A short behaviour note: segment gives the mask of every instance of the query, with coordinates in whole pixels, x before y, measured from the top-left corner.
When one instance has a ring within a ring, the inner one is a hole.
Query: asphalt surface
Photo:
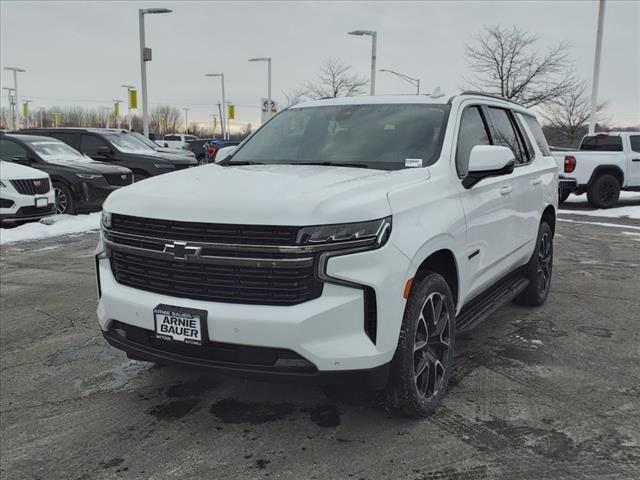
[[[446,398],[432,417],[418,421],[390,416],[372,396],[359,392],[324,392],[318,388],[253,382],[127,360],[124,354],[105,345],[95,317],[96,299],[92,260],[97,235],[92,234],[3,247],[0,260],[0,441],[0,476],[4,479],[345,479],[480,480],[639,479],[640,467],[640,222],[576,216],[558,223],[552,291],[546,304],[537,310],[506,305],[471,335],[458,341],[457,366]],[[621,228],[579,222],[620,222]]]

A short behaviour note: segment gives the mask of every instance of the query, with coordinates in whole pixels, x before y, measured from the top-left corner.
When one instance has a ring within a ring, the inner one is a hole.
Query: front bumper
[[[56,213],[54,201],[54,194],[52,189],[46,194],[24,195],[19,193],[8,188],[2,188],[0,191],[0,197],[2,200],[2,205],[7,205],[7,207],[0,207],[0,223],[18,223],[38,220]],[[43,207],[36,207],[35,202],[36,198],[47,198],[47,205]]]
[[[95,180],[85,181],[69,186],[75,198],[78,203],[77,210],[81,211],[98,210],[102,208],[102,205],[110,193],[127,185],[111,185],[104,179],[99,179]]]
[[[396,349],[405,303],[403,290],[410,261],[390,241],[380,249],[330,258],[327,264],[327,274],[332,277],[370,287],[375,291],[377,332],[375,343],[367,336],[364,326],[365,316],[364,293],[362,289],[325,282],[321,297],[300,304],[287,306],[236,304],[185,299],[137,289],[116,283],[108,258],[98,259],[97,264],[100,298],[97,312],[100,325],[109,343],[135,357],[166,363],[212,368],[234,374],[255,375],[284,379],[289,378],[305,378],[316,383],[325,383],[325,374],[334,373],[339,378],[347,378],[355,372],[364,377],[373,377],[375,381],[365,379],[365,383],[386,382],[386,371]],[[184,352],[169,351],[160,344],[150,345],[113,335],[113,327],[122,324],[141,329],[148,334],[154,330],[153,309],[160,304],[207,310],[208,341],[235,347],[255,347],[293,352],[313,368],[310,372],[279,372],[276,364],[256,370],[255,365],[239,365],[204,361]]]

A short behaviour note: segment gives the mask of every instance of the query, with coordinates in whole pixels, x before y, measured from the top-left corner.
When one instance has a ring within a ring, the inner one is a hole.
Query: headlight
[[[174,169],[174,165],[172,164],[165,163],[162,163],[158,164],[154,164],[155,167],[159,169]]]
[[[95,179],[102,178],[102,175],[98,174],[77,173],[76,173],[75,174],[76,176],[82,179],[90,180]]]
[[[385,243],[389,236],[391,229],[391,216],[380,219],[371,221],[353,223],[306,227],[302,228],[298,234],[298,243],[310,245],[325,244],[357,242],[359,244],[375,244],[379,246]]]
[[[112,215],[111,213],[104,210],[102,211],[101,224],[103,228],[107,229],[111,228],[112,222]]]

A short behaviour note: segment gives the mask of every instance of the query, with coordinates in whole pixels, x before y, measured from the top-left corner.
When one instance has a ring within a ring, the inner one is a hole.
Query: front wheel
[[[553,233],[550,226],[545,222],[541,222],[534,252],[526,267],[525,276],[529,281],[527,288],[516,297],[514,302],[521,305],[530,306],[540,306],[546,301],[550,288],[553,266]]]
[[[451,291],[445,279],[438,273],[428,273],[425,277],[414,285],[406,307],[396,351],[392,362],[389,381],[385,394],[385,403],[390,410],[399,411],[411,417],[425,417],[432,413],[444,395],[452,371],[455,337],[455,312]]]
[[[57,182],[53,184],[55,199],[55,205],[57,214],[69,214],[74,215],[76,212],[75,202],[72,196],[70,189],[65,185]]]

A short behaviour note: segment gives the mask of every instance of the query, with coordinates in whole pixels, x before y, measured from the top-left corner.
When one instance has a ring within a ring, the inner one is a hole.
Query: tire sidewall
[[[443,277],[436,273],[429,273],[414,285],[406,306],[397,347],[392,363],[389,392],[394,398],[390,399],[391,403],[408,415],[418,417],[428,416],[436,407],[445,394],[452,371],[455,346],[455,310],[452,296],[449,286]],[[451,344],[443,363],[445,370],[442,386],[439,392],[427,399],[419,394],[414,379],[414,345],[417,325],[422,307],[430,294],[435,292],[440,293],[443,297],[450,315],[450,334]]]
[[[551,227],[545,222],[541,222],[539,229],[535,249],[529,265],[529,281],[532,282],[535,293],[536,304],[541,305],[545,302],[551,288],[551,284],[553,277],[553,262],[554,256],[553,233]],[[544,293],[540,294],[537,287],[537,278],[539,262],[538,253],[542,241],[542,237],[546,233],[549,235],[551,243],[551,249],[550,253],[551,257],[549,271],[550,269],[548,285]]]
[[[616,205],[619,201],[620,189],[621,188],[620,183],[616,177],[610,174],[603,174],[594,181],[588,192],[588,199],[591,204],[598,208],[610,208]],[[614,197],[610,200],[603,200],[601,197],[601,189],[608,184],[614,189]]]

